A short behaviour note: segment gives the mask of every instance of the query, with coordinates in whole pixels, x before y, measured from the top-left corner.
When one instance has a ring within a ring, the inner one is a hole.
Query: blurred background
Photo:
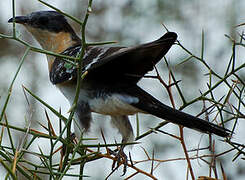
[[[151,41],[160,37],[166,32],[162,25],[162,23],[171,31],[176,32],[183,46],[199,57],[201,50],[201,35],[203,30],[205,39],[205,50],[204,57],[208,64],[219,74],[223,74],[232,53],[232,43],[223,35],[227,34],[234,38],[238,37],[236,32],[242,32],[243,27],[234,28],[235,25],[245,22],[245,17],[243,12],[245,8],[245,0],[239,0],[234,1],[228,0],[188,0],[184,1],[174,0],[169,1],[165,0],[94,0],[86,31],[87,42],[118,41],[116,45],[125,46],[135,45]],[[10,124],[24,128],[28,123],[26,119],[28,107],[22,89],[22,84],[28,88],[57,110],[61,108],[63,114],[67,117],[69,108],[68,102],[64,97],[49,81],[47,64],[45,55],[31,52],[27,57],[14,85],[11,98],[6,113]],[[181,81],[180,86],[186,98],[190,100],[200,95],[199,89],[204,92],[207,88],[206,83],[208,78],[204,74],[209,72],[201,64],[194,60],[175,66],[189,56],[179,46],[173,46],[166,57],[177,79]],[[133,160],[147,159],[141,147],[145,148],[150,155],[154,148],[155,158],[160,159],[183,158],[184,154],[180,143],[171,137],[158,134],[152,134],[140,140],[141,144],[128,149],[131,153]],[[0,39],[0,89],[0,109],[2,109],[4,101],[7,95],[7,90],[25,50],[24,46],[17,42],[4,39]],[[157,168],[154,175],[160,179],[186,179],[187,162],[179,160],[162,163]],[[121,141],[120,136],[111,125],[108,117],[95,115],[91,131],[87,136],[101,138],[99,131],[102,127],[108,142]],[[86,10],[87,0],[50,0],[45,1],[78,18],[82,19]],[[232,152],[219,159],[222,163],[229,179],[245,179],[245,163],[241,160],[231,162],[236,152]],[[107,176],[111,170],[111,160],[102,159],[95,162],[86,164],[84,175],[92,176],[92,179],[100,179]],[[166,89],[156,80],[144,79],[138,84],[167,105],[171,105]],[[12,17],[12,6],[11,1],[0,1],[0,33],[11,35],[12,31],[12,25],[7,23],[8,19]],[[36,0],[17,0],[16,5],[16,15],[24,15],[34,11],[51,10]],[[38,130],[43,131],[38,123],[47,124],[43,106],[34,99],[29,97],[32,108],[31,127]],[[197,148],[199,146],[204,147],[208,146],[208,136],[185,128],[186,142],[188,150]],[[158,124],[161,120],[152,116],[139,114],[141,133]],[[193,160],[193,164],[195,176],[208,175],[209,168],[203,161]],[[22,26],[17,25],[18,34],[24,40],[36,46],[40,47],[28,32]],[[168,83],[168,70],[164,61],[156,65],[163,79]],[[196,115],[202,110],[202,102],[187,107],[184,111]],[[45,145],[45,140],[39,139],[31,148],[34,152],[39,147],[47,154],[49,150]],[[216,149],[217,153],[230,148],[227,144],[220,141],[218,137],[214,137],[216,141]],[[244,140],[245,135],[241,127],[245,125],[241,121],[233,139]],[[161,129],[178,135],[178,126],[169,124]],[[221,87],[215,92],[218,99],[227,93],[227,88]],[[237,52],[237,65],[244,63],[244,51]],[[174,87],[173,89],[174,99],[177,107],[181,106],[181,100]],[[52,113],[48,111],[51,121],[58,132],[58,120]],[[150,172],[151,162],[145,162],[138,165],[138,167]],[[15,136],[14,143],[17,144],[24,135],[13,130]],[[122,168],[111,177],[111,179],[122,179]],[[37,163],[40,163],[37,157],[30,156],[25,157]],[[73,22],[69,21],[79,34],[80,27]],[[133,127],[136,127],[134,115],[131,119]],[[145,179],[142,174],[133,179]],[[8,139],[4,139],[4,143],[8,145]],[[79,172],[79,169],[74,169],[73,172]],[[245,77],[244,70],[241,76]],[[0,168],[0,174],[4,172]],[[129,169],[129,173],[134,172]],[[55,161],[59,162],[58,157]]]

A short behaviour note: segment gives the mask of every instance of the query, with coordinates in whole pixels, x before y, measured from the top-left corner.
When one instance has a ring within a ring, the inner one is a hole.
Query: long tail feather
[[[173,123],[177,124],[206,133],[212,133],[222,137],[226,137],[230,135],[230,131],[229,130],[217,125],[204,120],[193,116],[165,105],[143,90],[138,87],[131,89],[129,93],[137,94],[138,99],[139,97],[139,102],[132,105],[150,114],[154,115],[158,117],[166,120]]]

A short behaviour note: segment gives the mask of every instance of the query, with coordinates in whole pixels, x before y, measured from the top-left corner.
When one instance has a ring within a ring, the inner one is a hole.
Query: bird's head
[[[80,40],[76,34],[63,15],[55,11],[36,11],[38,12],[33,12],[25,16],[17,16],[14,18],[9,19],[8,22],[11,23],[15,21],[16,23],[24,25],[27,29],[35,38],[40,44],[41,45],[43,49],[49,50],[54,52],[59,53],[63,51],[69,47],[75,44],[80,43]]]

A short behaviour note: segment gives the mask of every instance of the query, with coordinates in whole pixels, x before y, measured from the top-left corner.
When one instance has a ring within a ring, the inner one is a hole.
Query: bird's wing
[[[154,65],[165,55],[177,39],[177,34],[173,32],[168,32],[162,36],[162,37],[155,41],[137,46],[128,48],[122,47],[110,47],[92,46],[87,48],[82,61],[82,72],[88,71],[89,72],[85,79],[90,79],[101,82],[106,81],[112,83],[116,82],[121,83],[125,82],[126,84],[136,83],[149,71],[153,70]],[[76,67],[72,66],[68,63],[57,57],[54,62],[51,69],[50,74],[50,79],[53,84],[57,84],[76,79]],[[77,56],[81,50],[81,46],[78,46],[69,48],[61,54],[71,56]]]
[[[56,57],[52,65],[51,69],[49,73],[50,81],[54,84],[64,83],[65,82],[75,80],[77,76],[77,68],[71,64],[65,61],[61,58],[60,57]],[[71,47],[66,50],[62,53],[62,55],[73,56],[75,57],[80,53],[81,49],[81,45],[76,46],[72,47]]]
[[[104,53],[100,54],[100,56],[93,59],[92,63],[85,66],[83,70],[89,71],[88,76],[94,79],[99,78],[102,80],[106,79],[112,81],[114,80],[118,82],[136,83],[149,71],[153,70],[154,65],[165,55],[177,39],[177,34],[173,32],[168,32],[162,36],[162,37],[155,41],[137,46],[128,48],[124,48],[112,49],[104,50]],[[108,52],[111,51],[112,53]]]

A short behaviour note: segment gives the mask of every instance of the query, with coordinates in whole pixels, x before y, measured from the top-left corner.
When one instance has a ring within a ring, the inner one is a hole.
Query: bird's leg
[[[126,154],[124,153],[124,149],[125,145],[121,145],[118,150],[118,152],[113,151],[113,155],[115,156],[115,160],[113,162],[112,166],[112,170],[117,169],[118,169],[118,168],[120,165],[121,162],[124,166],[123,167],[123,172],[122,176],[125,175],[125,174],[127,170],[127,166],[128,158]],[[115,166],[116,164],[116,168]]]
[[[73,144],[77,144],[76,136],[75,133],[73,133],[68,137],[66,138],[70,138],[70,142],[75,143]],[[64,156],[66,152],[66,148],[67,148],[65,144],[62,145],[61,153],[62,157]]]
[[[77,144],[77,140],[76,137],[79,138],[81,137],[83,131],[87,132],[89,128],[92,120],[91,115],[91,111],[87,102],[81,101],[80,100],[77,104],[77,106],[75,112],[75,118],[74,127],[75,133],[73,133],[68,137],[66,138],[69,138],[69,141],[75,144]],[[63,156],[66,152],[66,148],[67,148],[65,144],[63,144],[61,154],[63,154]]]
[[[110,151],[111,154],[115,156],[115,160],[113,162],[112,166],[112,170],[118,169],[118,168],[120,165],[120,163],[124,164],[123,170],[123,174],[122,176],[126,173],[127,167],[127,161],[128,159],[126,154],[124,153],[125,143],[132,142],[134,139],[133,130],[131,125],[127,116],[111,116],[111,120],[112,124],[113,125],[117,128],[122,136],[122,145],[115,151]]]

